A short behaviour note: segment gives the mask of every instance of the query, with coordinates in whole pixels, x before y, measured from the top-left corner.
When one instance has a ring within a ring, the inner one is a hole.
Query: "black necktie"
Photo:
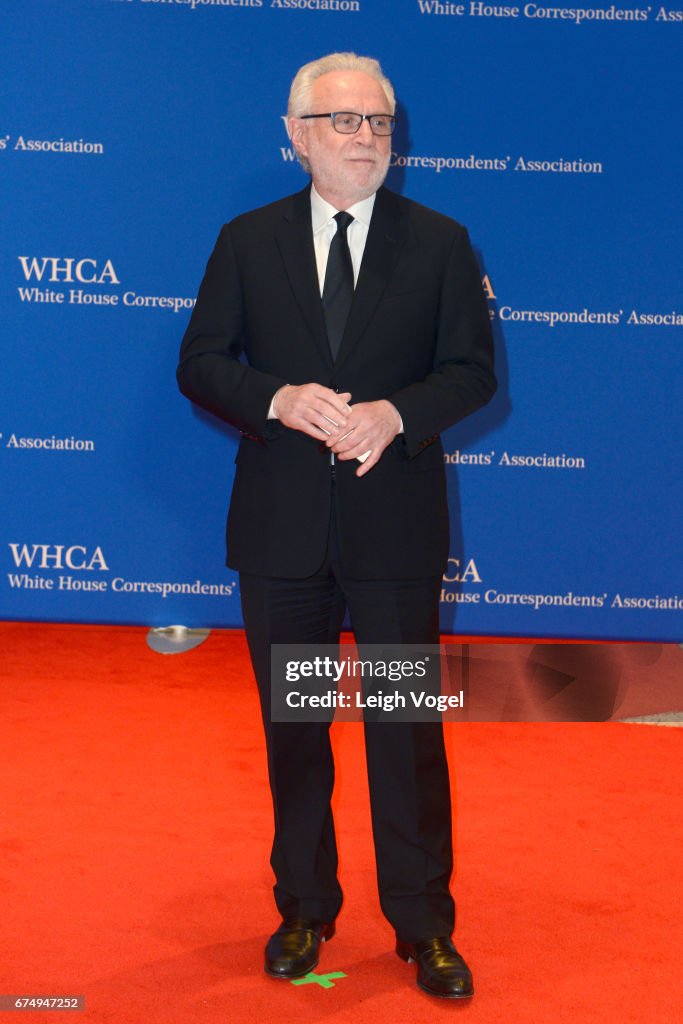
[[[330,246],[323,288],[322,301],[328,338],[333,359],[337,357],[352,301],[354,289],[353,267],[346,233],[349,225],[354,219],[348,212],[343,211],[336,214],[337,229]]]

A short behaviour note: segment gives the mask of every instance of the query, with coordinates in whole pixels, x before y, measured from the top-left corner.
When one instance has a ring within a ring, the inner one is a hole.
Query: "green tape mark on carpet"
[[[323,975],[319,975],[314,972],[310,972],[303,977],[296,979],[292,979],[291,983],[294,985],[319,984],[322,988],[329,989],[335,987],[332,979],[343,978],[347,976],[344,972],[333,972]]]

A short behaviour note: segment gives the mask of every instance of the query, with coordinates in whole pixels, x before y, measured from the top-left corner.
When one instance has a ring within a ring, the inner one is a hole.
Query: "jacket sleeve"
[[[181,392],[192,401],[245,433],[262,438],[268,431],[267,413],[273,396],[287,381],[248,366],[241,358],[245,346],[243,297],[238,264],[229,224],[223,227],[207,265],[193,312],[182,342],[177,377]]]
[[[425,378],[387,396],[402,417],[407,454],[411,458],[437,438],[441,432],[486,404],[494,394],[497,386],[493,370],[493,341],[489,314],[480,278],[480,272],[465,228],[460,226],[451,248],[443,279],[437,323],[435,352],[432,372]]]

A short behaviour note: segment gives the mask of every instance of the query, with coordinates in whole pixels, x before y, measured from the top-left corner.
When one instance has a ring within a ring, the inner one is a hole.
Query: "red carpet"
[[[460,724],[447,726],[455,787],[458,919],[457,943],[473,966],[477,994],[470,1004],[440,1002],[417,992],[411,967],[398,960],[376,897],[360,727],[349,723],[335,728],[339,770],[336,805],[346,901],[336,937],[324,950],[318,973],[345,972],[331,989],[268,980],[261,971],[262,947],[275,924],[268,864],[270,812],[256,700],[241,633],[213,633],[205,645],[183,656],[161,657],[145,647],[145,630],[0,624],[2,727],[2,800],[0,808],[0,994],[83,994],[87,1009],[72,1016],[76,1021],[167,1024],[327,1020],[417,1024],[460,1015],[482,1024],[669,1022],[679,1018],[682,1009],[680,900],[683,892],[680,783],[682,730],[618,724]],[[28,1019],[64,1021],[65,1013],[41,1012]]]

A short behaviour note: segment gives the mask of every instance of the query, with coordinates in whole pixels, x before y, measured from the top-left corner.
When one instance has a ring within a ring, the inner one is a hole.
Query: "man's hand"
[[[356,471],[358,477],[365,475],[379,460],[383,452],[400,431],[401,423],[398,411],[391,403],[385,400],[372,401],[351,406],[347,429],[341,432],[342,436],[338,438],[330,437],[326,442],[339,460],[348,460],[360,458],[369,452],[369,454]]]
[[[337,393],[317,383],[309,383],[301,386],[286,385],[279,389],[274,397],[273,410],[280,421],[289,428],[298,430],[318,440],[327,442],[340,436],[347,431],[351,410],[348,404],[351,393]]]

